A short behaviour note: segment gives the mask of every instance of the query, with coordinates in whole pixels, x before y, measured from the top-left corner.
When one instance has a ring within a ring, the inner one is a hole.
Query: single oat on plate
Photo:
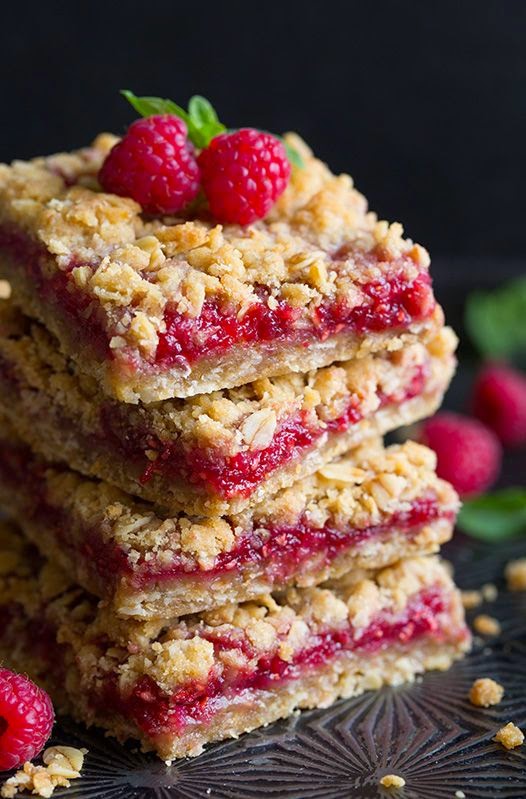
[[[385,775],[380,781],[380,783],[383,787],[390,788],[399,788],[405,786],[406,783],[404,779],[400,776],[392,774]]]
[[[497,619],[486,614],[480,614],[474,618],[473,625],[475,631],[482,635],[489,636],[495,636],[499,634],[501,630],[500,622]]]
[[[506,566],[505,571],[505,575],[508,588],[511,591],[526,591],[526,558],[522,558],[508,562]]]

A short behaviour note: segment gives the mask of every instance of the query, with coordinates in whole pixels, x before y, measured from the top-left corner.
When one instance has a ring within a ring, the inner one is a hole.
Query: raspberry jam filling
[[[22,482],[27,493],[27,513],[48,528],[73,561],[79,564],[107,592],[108,586],[125,582],[135,590],[146,590],[159,584],[190,578],[194,580],[211,580],[222,577],[234,579],[237,574],[252,576],[264,574],[271,584],[282,585],[300,573],[314,573],[333,564],[336,560],[371,540],[386,540],[395,533],[415,537],[425,525],[443,519],[451,522],[454,518],[454,511],[442,507],[436,495],[429,491],[413,501],[408,509],[394,513],[381,523],[360,528],[338,528],[330,518],[323,527],[315,527],[304,517],[294,526],[268,524],[242,534],[230,551],[219,554],[210,568],[203,570],[194,558],[175,553],[167,563],[164,552],[160,557],[150,552],[131,564],[125,548],[110,540],[105,540],[97,525],[78,528],[67,511],[49,502],[42,487],[42,476],[32,463],[30,453],[23,447],[16,448],[2,441],[0,464],[0,480],[14,491],[19,491]]]
[[[231,550],[218,555],[212,568],[202,571],[197,563],[175,556],[169,565],[158,560],[142,558],[130,569],[129,581],[136,589],[143,589],[149,585],[186,576],[210,579],[245,571],[265,574],[272,583],[281,584],[298,574],[331,566],[338,556],[352,551],[367,541],[375,539],[386,539],[396,531],[408,536],[417,534],[423,526],[439,519],[453,519],[453,514],[440,507],[436,495],[430,493],[413,501],[410,509],[395,513],[382,523],[361,528],[337,528],[333,520],[329,520],[322,528],[315,528],[304,517],[294,526],[268,524],[242,536],[237,545]],[[107,558],[101,554],[103,568],[107,570]]]
[[[349,624],[311,634],[308,645],[296,653],[292,661],[284,661],[276,652],[259,657],[246,637],[228,636],[212,630],[203,630],[203,636],[213,643],[216,655],[229,650],[238,650],[252,660],[245,668],[225,667],[221,673],[212,671],[205,683],[194,681],[179,687],[170,694],[163,692],[149,676],[141,677],[128,696],[120,694],[115,683],[108,681],[104,687],[102,695],[92,696],[94,705],[113,709],[125,717],[130,718],[148,735],[182,734],[188,726],[208,723],[218,711],[243,694],[243,701],[249,700],[251,694],[257,699],[257,692],[274,690],[319,670],[347,652],[357,652],[366,655],[388,647],[406,647],[413,642],[423,638],[438,641],[453,637],[454,631],[444,629],[442,615],[448,611],[448,599],[438,587],[430,587],[411,598],[402,613],[381,612],[365,629],[356,630]]]
[[[266,302],[266,292],[261,290],[261,301],[250,306],[240,319],[237,308],[225,308],[215,300],[206,300],[199,317],[191,319],[171,307],[165,313],[166,331],[160,337],[156,355],[156,362],[169,366],[184,361],[191,363],[199,359],[205,350],[207,356],[224,352],[235,345],[288,340],[300,341],[306,345],[314,338],[322,340],[345,330],[360,334],[407,328],[412,322],[423,321],[433,312],[434,302],[429,274],[423,271],[412,281],[408,283],[400,273],[361,286],[366,298],[363,304],[351,307],[342,302],[327,302],[319,306],[308,320],[299,310],[281,301],[271,309]]]
[[[353,397],[344,412],[337,418],[315,426],[309,422],[307,413],[303,411],[282,423],[273,437],[271,444],[264,449],[254,451],[246,450],[226,459],[215,453],[212,458],[208,451],[197,448],[183,453],[177,442],[164,443],[150,438],[147,445],[158,453],[156,460],[149,462],[141,477],[141,482],[145,484],[156,474],[174,478],[184,478],[193,484],[210,486],[215,494],[225,499],[236,497],[248,497],[272,472],[297,459],[310,447],[325,434],[345,432],[364,417],[359,407],[357,398]],[[392,395],[379,392],[380,407],[406,402],[424,392],[429,371],[428,364],[416,368],[411,374],[408,384]]]
[[[435,305],[429,273],[423,269],[413,280],[408,281],[403,275],[404,261],[414,266],[413,260],[401,258],[391,264],[392,272],[386,277],[360,285],[366,299],[362,304],[352,307],[341,301],[323,303],[307,316],[300,310],[281,300],[271,309],[267,303],[268,289],[259,286],[259,301],[253,303],[240,317],[238,308],[219,303],[216,299],[206,300],[198,318],[189,318],[170,306],[165,313],[166,330],[160,337],[154,361],[157,368],[184,367],[201,359],[222,354],[235,345],[278,342],[288,340],[306,345],[314,338],[322,341],[343,331],[365,334],[407,328],[411,323],[425,320],[432,314]],[[91,345],[101,357],[110,358],[116,354],[108,347],[112,333],[105,329],[104,320],[98,317],[90,296],[82,292],[71,280],[72,268],[83,265],[74,259],[50,278],[46,273],[46,260],[49,256],[39,243],[13,225],[2,225],[0,229],[0,248],[10,253],[11,258],[27,272],[38,293],[75,324],[75,334]],[[382,257],[374,252],[362,257],[364,270],[379,263]],[[123,352],[128,369],[144,368],[145,362]]]

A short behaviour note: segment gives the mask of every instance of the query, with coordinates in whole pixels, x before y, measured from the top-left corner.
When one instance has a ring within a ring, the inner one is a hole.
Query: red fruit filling
[[[290,339],[307,345],[314,338],[324,340],[344,330],[352,331],[359,334],[406,328],[414,321],[421,321],[430,315],[435,306],[428,272],[422,272],[409,284],[401,275],[394,274],[387,278],[361,286],[368,300],[362,305],[350,307],[343,303],[326,303],[319,306],[310,319],[302,317],[302,311],[280,301],[273,309],[267,305],[265,289],[261,289],[261,302],[255,303],[239,318],[238,309],[222,307],[216,299],[206,301],[199,317],[191,319],[170,308],[165,313],[166,332],[161,334],[156,355],[156,362],[168,366],[185,361],[191,363],[206,355],[220,354],[237,344],[265,343]]]
[[[169,694],[165,693],[147,676],[140,679],[127,697],[120,694],[115,683],[107,682],[101,695],[92,698],[93,703],[107,710],[111,708],[125,717],[130,718],[150,737],[166,734],[182,734],[187,726],[210,721],[217,711],[243,693],[245,702],[252,692],[255,700],[259,691],[273,690],[314,670],[321,669],[346,652],[371,653],[390,646],[406,646],[419,639],[450,640],[454,631],[442,628],[440,615],[448,611],[448,601],[439,588],[429,588],[412,598],[402,614],[383,613],[358,634],[350,624],[334,629],[329,629],[312,636],[308,645],[295,656],[291,663],[274,654],[261,656],[254,669],[226,669],[219,675],[212,672],[206,683],[190,682]],[[252,657],[257,655],[246,638],[229,637],[207,630],[205,637],[213,643],[216,652],[237,649]],[[457,638],[465,635],[465,631],[457,631]]]
[[[203,572],[195,561],[189,563],[187,558],[175,557],[170,565],[163,564],[156,560],[140,560],[131,570],[128,564],[129,582],[139,590],[155,583],[189,575],[208,579],[237,572],[265,573],[275,584],[281,584],[299,574],[329,566],[340,556],[350,552],[370,539],[387,539],[395,531],[409,535],[416,535],[424,525],[441,518],[453,519],[453,513],[441,509],[435,495],[430,494],[414,501],[409,510],[393,514],[388,520],[383,523],[361,528],[336,528],[332,519],[320,528],[313,527],[305,517],[294,526],[269,525],[247,533],[231,551],[221,553],[216,559],[214,567]],[[90,548],[99,550],[98,560],[102,560],[102,569],[107,569],[106,559],[100,546]]]
[[[340,557],[370,540],[387,539],[396,531],[409,537],[417,535],[423,526],[439,519],[452,520],[455,512],[441,507],[435,494],[430,492],[413,501],[409,509],[395,513],[382,523],[360,528],[338,528],[330,518],[322,528],[313,527],[305,516],[293,526],[267,524],[242,535],[233,549],[218,556],[213,567],[205,571],[191,557],[174,554],[170,563],[155,557],[142,558],[131,565],[126,551],[115,543],[105,542],[98,527],[86,528],[81,535],[75,530],[67,513],[49,502],[43,492],[39,468],[32,464],[29,453],[22,447],[17,448],[2,442],[0,462],[0,478],[4,484],[18,491],[22,478],[31,497],[27,513],[55,531],[55,535],[63,547],[104,587],[124,581],[135,589],[145,589],[158,583],[190,577],[194,580],[207,579],[236,574],[267,574],[275,584],[284,584],[298,574],[329,567]]]
[[[147,447],[159,453],[157,459],[149,462],[140,480],[143,484],[147,483],[155,473],[169,477],[183,477],[193,484],[201,484],[211,488],[216,495],[226,499],[237,497],[248,497],[271,473],[298,458],[325,433],[343,433],[363,418],[356,398],[352,397],[345,412],[335,419],[315,427],[309,423],[307,413],[303,411],[283,422],[275,434],[270,445],[265,449],[241,452],[232,457],[225,458],[216,453],[211,454],[206,450],[198,449],[182,452],[178,441],[165,443],[149,438]],[[394,395],[379,394],[379,399],[382,407],[407,401],[423,393],[429,369],[420,365],[412,374],[407,385]],[[137,458],[137,451],[126,453]]]
[[[165,314],[166,332],[161,335],[155,358],[155,366],[167,369],[178,364],[184,365],[225,352],[234,345],[286,341],[308,345],[313,338],[324,340],[343,331],[351,331],[360,334],[407,328],[413,322],[423,321],[431,315],[435,306],[429,273],[422,270],[413,281],[407,281],[394,262],[390,276],[362,285],[367,300],[361,305],[350,307],[343,302],[322,304],[307,318],[302,311],[283,302],[271,309],[267,303],[268,289],[260,287],[260,302],[253,303],[240,318],[238,308],[223,306],[216,300],[206,301],[199,317],[189,318],[168,307]],[[51,278],[46,276],[45,259],[49,256],[38,243],[13,226],[0,226],[0,247],[27,272],[37,291],[74,325],[75,335],[96,351],[100,357],[114,357],[109,345],[111,334],[105,330],[103,317],[99,317],[90,297],[71,284],[71,270],[82,263],[73,260]],[[132,370],[146,367],[146,362],[136,360],[134,354],[127,365]],[[381,255],[363,256],[364,267],[377,263]]]

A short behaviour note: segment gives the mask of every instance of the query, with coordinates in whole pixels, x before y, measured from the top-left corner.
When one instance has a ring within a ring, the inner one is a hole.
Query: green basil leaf
[[[214,109],[210,102],[205,98],[199,95],[194,95],[189,102],[189,113],[191,130],[190,136],[194,144],[201,149],[207,147],[211,140],[225,130],[225,126],[220,122]]]
[[[526,532],[526,489],[515,487],[484,495],[464,502],[458,520],[458,527],[474,538],[490,542],[495,541],[501,541]]]
[[[182,119],[188,124],[189,120],[189,116],[186,111],[171,100],[162,98],[145,96],[139,97],[129,90],[121,90],[121,93],[141,116],[146,117],[158,114],[172,114]]]
[[[490,292],[477,291],[470,295],[466,304],[465,323],[470,337],[482,356],[486,358],[507,360],[517,355],[523,355],[526,351],[526,277],[506,284],[500,288]]]

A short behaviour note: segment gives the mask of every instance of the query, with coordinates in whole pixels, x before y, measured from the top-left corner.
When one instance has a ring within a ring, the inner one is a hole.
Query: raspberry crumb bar
[[[88,724],[95,723],[120,739],[139,738],[144,749],[153,749],[164,759],[200,754],[206,743],[236,736],[289,715],[296,708],[326,707],[339,697],[349,697],[386,683],[395,684],[413,679],[415,675],[429,669],[445,669],[469,647],[469,634],[465,625],[460,598],[446,571],[435,558],[412,559],[376,573],[356,573],[331,587],[297,589],[181,619],[161,619],[145,622],[121,620],[70,584],[68,576],[51,563],[41,565],[31,557],[21,539],[11,532],[1,553],[0,608],[4,622],[0,631],[0,656],[7,666],[26,672],[44,685],[60,708]]]
[[[48,460],[64,461],[82,473],[96,476],[175,512],[212,515],[238,512],[315,471],[319,467],[374,434],[381,434],[430,414],[438,407],[454,371],[456,338],[449,328],[434,329],[394,353],[384,352],[314,370],[309,373],[261,379],[249,385],[184,400],[174,399],[145,406],[121,403],[104,396],[96,382],[81,373],[74,362],[59,353],[57,342],[42,325],[23,316],[8,300],[0,304],[0,409],[8,416],[21,437]]]
[[[289,372],[301,372],[408,343],[442,318],[431,289],[428,254],[422,247],[403,237],[401,225],[377,221],[347,175],[334,176],[295,136],[288,139],[302,155],[303,167],[294,167],[288,186],[266,218],[246,226],[215,224],[205,210],[176,217],[145,217],[136,201],[100,191],[97,174],[116,138],[104,133],[89,147],[81,151],[0,166],[0,273],[11,282],[15,300],[25,312],[42,320],[58,338],[63,349],[112,396],[124,402],[151,401],[206,393]]]
[[[459,500],[451,486],[435,476],[435,454],[412,441],[384,449],[379,441],[368,442],[347,458],[325,465],[320,471],[251,509],[234,516],[207,518],[158,515],[153,507],[107,485],[37,460],[23,445],[5,438],[1,442],[0,467],[0,500],[43,554],[57,562],[86,589],[108,601],[119,615],[147,618],[191,613],[243,600],[292,585],[309,586],[340,576],[352,569],[383,567],[404,557],[432,553],[451,537]]]

